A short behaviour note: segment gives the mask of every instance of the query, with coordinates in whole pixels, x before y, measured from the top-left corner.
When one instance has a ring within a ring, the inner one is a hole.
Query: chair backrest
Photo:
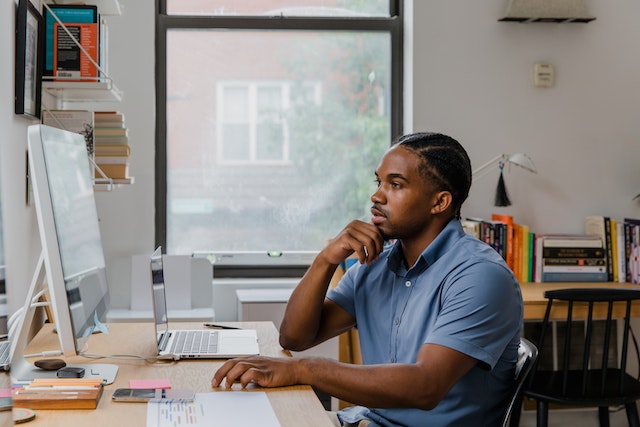
[[[519,413],[514,415],[514,409],[520,410],[520,406],[522,401],[522,392],[524,383],[526,378],[538,357],[538,350],[536,346],[525,338],[521,338],[518,350],[518,359],[515,370],[515,379],[511,394],[509,399],[502,426],[505,427],[509,425],[518,425]]]
[[[545,296],[548,300],[545,316],[542,325],[538,346],[541,352],[545,342],[545,335],[548,329],[550,314],[555,302],[566,304],[565,335],[562,349],[558,348],[559,364],[556,370],[562,372],[562,395],[566,394],[569,385],[569,372],[581,371],[581,393],[586,395],[588,385],[595,382],[586,380],[596,369],[601,378],[596,383],[601,385],[600,395],[604,395],[608,372],[611,368],[609,364],[609,357],[612,341],[619,337],[623,341],[619,343],[620,355],[616,361],[616,372],[618,376],[619,392],[623,394],[623,378],[627,369],[627,359],[632,301],[640,299],[640,289],[577,288],[546,291]],[[614,327],[616,323],[613,314],[614,304],[620,304],[624,307],[623,326],[621,333],[617,333]],[[585,322],[584,331],[580,330],[578,339],[574,328],[575,318]],[[604,320],[604,330],[594,332],[594,321],[600,319]],[[576,356],[572,357],[572,351],[577,348],[582,350],[581,360]],[[593,354],[601,353],[601,361],[593,360]],[[571,362],[580,362],[580,368],[569,366]],[[602,338],[602,342],[595,344],[593,337]],[[532,376],[536,376],[535,369]]]

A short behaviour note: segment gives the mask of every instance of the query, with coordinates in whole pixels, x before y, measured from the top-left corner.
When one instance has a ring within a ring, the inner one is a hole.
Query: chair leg
[[[600,427],[609,427],[610,423],[609,422],[609,408],[607,407],[599,407],[598,409],[599,423]]]
[[[629,424],[630,427],[640,427],[640,423],[637,406],[636,407],[636,402],[632,402],[634,403],[629,403],[625,405],[625,409],[626,411]]]
[[[541,401],[537,401],[537,409],[536,413],[537,423],[537,427],[548,427],[548,406],[547,402]]]
[[[514,403],[514,405],[511,416],[510,417],[509,423],[509,427],[519,427],[519,424],[521,416],[523,400],[523,396],[519,396]]]

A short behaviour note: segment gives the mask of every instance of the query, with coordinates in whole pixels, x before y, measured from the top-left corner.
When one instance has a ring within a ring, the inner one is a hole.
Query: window
[[[157,84],[156,239],[171,254],[188,254],[194,251],[259,250],[318,250],[353,218],[368,219],[376,165],[393,137],[401,133],[402,18],[400,1],[322,0],[275,0],[255,2],[234,2],[219,0],[159,0],[157,19]]]

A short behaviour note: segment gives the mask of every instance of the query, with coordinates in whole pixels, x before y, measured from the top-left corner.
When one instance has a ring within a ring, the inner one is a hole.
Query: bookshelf
[[[68,102],[121,102],[123,93],[115,86],[110,78],[102,78],[98,81],[93,81],[81,82],[71,81],[67,82],[61,81],[43,81],[42,89],[54,97],[61,101],[62,105],[66,107]]]
[[[103,102],[121,102],[124,93],[118,88],[105,70],[107,57],[106,52],[95,59],[89,58],[91,62],[98,70],[97,77],[83,77],[70,79],[66,81],[59,77],[43,76],[42,91],[51,96],[55,103],[55,109],[66,110],[83,109],[86,104],[93,104]],[[119,0],[86,0],[83,4],[97,7],[100,25],[104,27],[104,33],[100,32],[100,37],[105,37],[101,42],[102,49],[106,49],[108,36],[106,29],[106,22],[101,19],[105,16],[118,16],[122,14],[122,7]],[[94,191],[110,191],[116,188],[134,183],[134,178],[120,179],[107,178],[104,173],[100,173],[103,177],[94,179]],[[69,5],[78,4],[77,0],[56,0],[43,3],[43,14],[50,13],[59,24],[68,32],[65,24],[59,20],[54,11],[49,6]],[[75,38],[69,33],[75,44],[81,49],[81,55],[90,56]],[[96,110],[95,105],[90,105],[90,110]],[[97,171],[99,167],[94,163],[94,167]]]
[[[100,102],[104,101],[121,102],[123,94],[116,86],[110,77],[100,68],[99,77],[82,81],[58,81],[54,81],[49,77],[43,77],[42,90],[59,100],[63,108],[67,106],[66,104],[72,102]],[[118,0],[88,0],[84,4],[97,6],[100,16],[108,16],[121,15],[122,8]],[[77,4],[76,0],[57,0],[54,2],[43,3],[44,13],[47,13],[47,5],[62,5]],[[54,15],[56,14],[52,11],[48,11]]]

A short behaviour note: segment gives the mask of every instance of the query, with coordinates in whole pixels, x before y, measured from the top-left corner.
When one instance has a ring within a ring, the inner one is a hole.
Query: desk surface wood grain
[[[35,421],[29,423],[30,426],[61,426],[80,425],[93,427],[136,426],[144,426],[146,422],[146,404],[134,403],[111,402],[111,395],[116,388],[128,388],[130,379],[169,379],[173,388],[178,389],[182,388],[191,389],[197,392],[226,392],[222,388],[212,389],[210,381],[215,371],[224,362],[220,360],[184,360],[176,362],[149,362],[137,359],[93,359],[77,356],[64,358],[69,363],[110,363],[118,365],[119,369],[115,382],[106,387],[96,410],[38,410]],[[265,391],[282,426],[331,427],[332,423],[310,386],[293,386],[273,389],[252,388],[247,391]],[[155,355],[156,346],[154,338],[153,325],[149,323],[115,323],[109,325],[109,335],[95,334],[89,339],[87,353],[107,355],[120,354],[141,355],[149,358]],[[289,353],[282,349],[278,343],[276,327],[270,322],[242,322],[241,327],[257,329],[261,354],[278,357],[290,357]],[[59,348],[57,338],[50,325],[45,325],[27,348],[26,354],[35,353]],[[202,328],[202,323],[171,323],[171,328]],[[240,386],[236,384],[232,390],[241,390]]]

